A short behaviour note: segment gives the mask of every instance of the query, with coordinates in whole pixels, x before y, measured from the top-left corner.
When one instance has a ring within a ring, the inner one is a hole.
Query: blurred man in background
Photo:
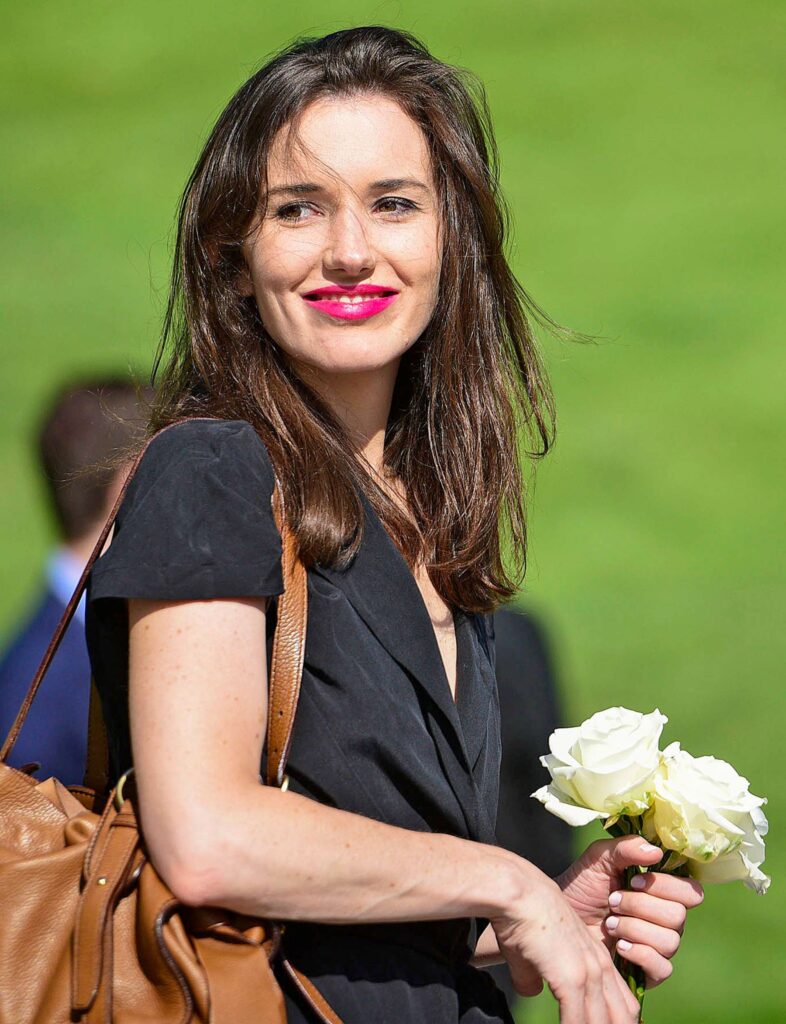
[[[33,604],[0,658],[0,731],[6,736],[48,644],[79,579],[129,467],[119,456],[142,436],[147,419],[147,409],[152,393],[149,389],[140,391],[127,379],[109,378],[78,382],[59,389],[44,416],[37,436],[37,455],[60,540],[47,559],[42,584]],[[42,762],[36,778],[55,776],[67,785],[81,783],[85,765],[90,684],[90,667],[84,636],[84,604],[82,600],[43,682],[9,762],[17,767],[33,762]]]

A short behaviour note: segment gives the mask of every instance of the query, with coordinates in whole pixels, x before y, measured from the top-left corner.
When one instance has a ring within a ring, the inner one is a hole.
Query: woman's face
[[[428,323],[436,303],[440,265],[438,206],[427,145],[422,131],[394,101],[381,96],[366,95],[350,98],[325,98],[310,105],[303,114],[294,146],[288,147],[287,128],[274,140],[268,164],[267,207],[264,217],[253,224],[243,248],[248,271],[240,281],[245,295],[254,293],[265,329],[292,360],[325,374],[342,374],[396,367],[402,354],[417,340]]]

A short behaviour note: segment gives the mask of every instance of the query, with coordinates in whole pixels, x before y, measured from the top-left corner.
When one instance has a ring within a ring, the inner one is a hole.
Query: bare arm
[[[187,902],[222,905],[251,914],[337,923],[395,921],[500,915],[529,884],[538,884],[540,871],[506,851],[444,835],[419,833],[386,825],[258,784],[267,710],[264,600],[247,599],[176,603],[133,600],[130,604],[130,707],[133,750],[146,840],[157,867],[172,889]]]
[[[223,906],[256,916],[337,923],[488,917],[517,989],[526,995],[538,990],[546,979],[559,1003],[561,1024],[623,1024],[636,1020],[637,1004],[617,974],[606,949],[593,938],[555,884],[529,862],[501,849],[446,835],[413,832],[325,806],[301,796],[258,784],[267,710],[264,599],[237,599],[181,602],[129,601],[129,697],[133,755],[140,798],[142,827],[153,862],[174,893],[186,903]]]

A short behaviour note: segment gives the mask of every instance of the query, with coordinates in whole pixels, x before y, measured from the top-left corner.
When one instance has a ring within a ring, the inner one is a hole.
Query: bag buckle
[[[124,789],[127,781],[134,771],[133,765],[118,779],[115,789],[113,800],[116,809],[120,811],[121,808],[124,801]]]

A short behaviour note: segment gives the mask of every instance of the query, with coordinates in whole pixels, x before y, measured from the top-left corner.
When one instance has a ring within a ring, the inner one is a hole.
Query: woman
[[[516,440],[527,427],[548,447],[551,404],[524,313],[524,298],[505,263],[493,144],[482,101],[473,101],[463,78],[403,33],[366,27],[295,45],[267,64],[238,91],[215,126],[185,191],[164,341],[172,345],[153,427],[190,415],[217,419],[177,425],[153,441],[126,496],[111,544],[91,573],[88,631],[93,668],[105,708],[115,777],[134,762],[146,843],[161,874],[180,899],[288,921],[285,939],[290,959],[312,978],[346,1023],[511,1021],[504,999],[476,964],[507,960],[517,989],[529,995],[548,982],[569,1024],[632,1021],[638,1010],[608,955],[615,947],[657,982],[667,976],[688,907],[702,898],[689,880],[650,876],[646,893],[624,893],[612,918],[608,902],[629,863],[655,864],[661,853],[636,838],[595,843],[564,877],[553,882],[527,862],[492,845],[500,755],[489,611],[516,588],[501,559],[501,521],[521,562],[525,536]],[[269,508],[276,473],[308,573],[309,626],[287,793],[258,785],[267,707],[266,666],[281,581],[281,542]],[[291,1021],[310,1019],[294,995],[287,995]]]

